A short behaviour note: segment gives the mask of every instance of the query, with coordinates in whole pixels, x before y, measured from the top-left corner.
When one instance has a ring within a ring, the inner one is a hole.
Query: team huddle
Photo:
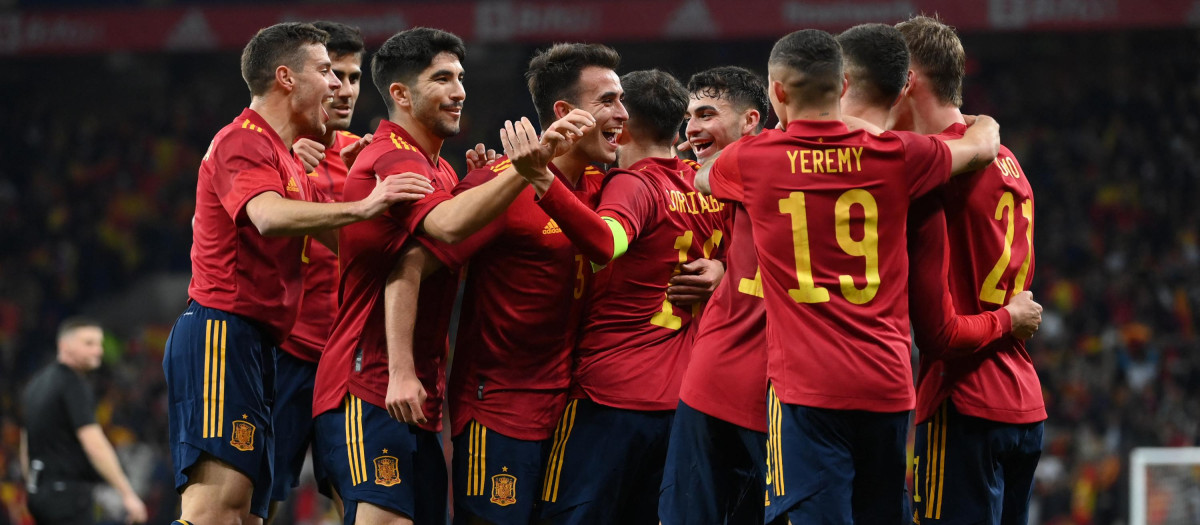
[[[559,43],[535,53],[525,74],[538,118],[508,121],[499,133],[503,156],[481,145],[465,154],[469,170],[462,178],[440,154],[445,139],[458,135],[465,94],[462,39],[445,31],[418,27],[394,34],[368,60],[359,31],[333,22],[279,24],[260,31],[244,49],[241,64],[252,104],[215,136],[199,169],[188,307],[172,329],[165,355],[172,453],[184,525],[268,521],[298,481],[309,446],[318,486],[343,512],[345,523],[444,523],[452,500],[455,524],[1026,523],[1046,412],[1025,342],[1040,325],[1041,309],[1028,291],[1033,275],[1033,197],[1029,182],[990,117],[961,115],[965,54],[953,29],[932,18],[916,17],[896,25],[863,24],[839,35],[807,29],[781,37],[769,54],[766,80],[744,68],[723,65],[694,74],[686,84],[659,69],[618,74],[620,56],[604,44]],[[361,139],[347,131],[366,65],[389,115]],[[914,407],[917,442],[911,465],[904,450]],[[913,336],[921,353],[915,386],[911,361]],[[451,435],[450,467],[439,435]],[[780,125],[763,129],[772,109]]]

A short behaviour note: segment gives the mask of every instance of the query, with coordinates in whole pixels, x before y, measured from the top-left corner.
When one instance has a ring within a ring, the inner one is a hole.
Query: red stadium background
[[[20,420],[16,398],[30,375],[54,357],[54,327],[66,316],[83,312],[102,319],[108,330],[105,364],[96,375],[99,417],[156,524],[174,519],[178,499],[171,487],[161,360],[166,334],[185,301],[196,167],[212,135],[250,100],[238,72],[237,52],[257,29],[280,21],[330,19],[361,27],[370,49],[401,29],[425,24],[456,32],[468,42],[466,107],[462,136],[447,143],[441,153],[462,171],[462,151],[479,141],[495,147],[502,120],[534,114],[521,76],[528,57],[540,46],[556,41],[595,41],[614,45],[623,56],[622,72],[657,66],[683,79],[704,68],[732,63],[763,73],[773,40],[797,28],[818,28],[836,32],[862,22],[897,22],[915,13],[938,14],[961,32],[968,57],[964,112],[992,114],[1001,122],[1003,141],[1020,159],[1038,197],[1036,299],[1046,307],[1042,329],[1029,345],[1041,376],[1049,417],[1034,502],[1034,523],[1109,524],[1128,520],[1128,451],[1138,446],[1196,446],[1200,437],[1200,343],[1196,331],[1200,285],[1200,32],[1200,0],[742,0],[679,0],[538,2],[467,0],[371,3],[240,3],[208,0],[8,0],[0,14],[0,50],[5,72],[0,82],[0,130],[0,449],[0,523],[29,524],[16,455]],[[331,523],[323,498],[306,484],[291,502],[282,523]],[[377,95],[366,81],[351,130],[364,133],[384,111]],[[121,506],[101,496],[100,509]]]

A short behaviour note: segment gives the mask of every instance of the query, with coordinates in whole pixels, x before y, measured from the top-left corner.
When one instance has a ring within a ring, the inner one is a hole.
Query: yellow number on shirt
[[[649,322],[653,325],[662,327],[672,330],[678,330],[682,325],[682,319],[674,313],[674,307],[665,296],[660,311],[654,314]],[[689,230],[676,238],[674,247],[678,252],[678,261],[671,276],[678,275],[681,271],[680,266],[687,261],[689,251],[694,241],[694,233]],[[702,254],[704,258],[708,258],[720,243],[723,238],[723,232],[719,230],[714,230],[712,235],[702,246]],[[699,314],[701,305],[697,303],[692,305],[691,315],[695,316]]]
[[[581,298],[583,294],[585,286],[585,274],[584,270],[586,262],[584,256],[580,254],[575,255],[575,260],[577,264],[577,268],[576,285],[573,291],[573,297],[577,299]]]
[[[836,235],[839,245],[846,254],[865,258],[865,277],[866,283],[864,289],[858,289],[855,285],[853,276],[840,274],[839,279],[843,296],[851,303],[860,305],[871,301],[877,293],[880,285],[878,250],[878,211],[876,201],[867,190],[855,189],[843,194],[835,204]],[[862,206],[864,215],[862,240],[855,240],[850,233],[850,211],[853,206]]]
[[[1005,304],[1006,296],[1006,291],[999,288],[1000,281],[1011,260],[1012,247],[1015,235],[1014,210],[1015,206],[1014,195],[1010,192],[1005,192],[1001,197],[997,205],[994,219],[1006,221],[1006,229],[1004,245],[1000,257],[982,284],[979,297],[981,301],[1001,305]],[[1030,247],[1016,277],[1016,281],[1012,287],[1014,295],[1023,290],[1032,256],[1032,202],[1024,201],[1021,206],[1021,213],[1027,222],[1026,241]]]
[[[310,259],[308,255],[308,251],[312,240],[312,236],[307,235],[303,238],[302,245],[301,262],[305,264],[310,263]]]
[[[792,192],[788,198],[781,199],[779,203],[780,212],[791,216],[796,275],[798,280],[798,287],[787,290],[789,295],[796,303],[815,303],[828,302],[830,298],[828,291],[824,288],[816,285],[811,269],[810,250],[804,192]]]
[[[653,315],[650,321],[652,325],[663,327],[672,330],[678,330],[682,324],[682,318],[673,314],[673,306],[668,299],[664,298],[662,306],[660,311]],[[690,249],[693,241],[693,232],[689,230],[676,238],[674,247],[678,252],[678,261],[672,274],[672,276],[680,272],[680,265],[687,261],[687,253]]]
[[[880,284],[878,249],[878,208],[876,200],[867,190],[853,189],[842,194],[835,204],[835,227],[838,244],[846,254],[864,258],[864,270],[865,286],[861,289],[857,288],[852,275],[839,275],[840,288],[843,296],[853,304],[864,304],[872,300],[877,294]],[[788,197],[779,201],[780,212],[791,216],[796,273],[798,286],[788,290],[789,296],[798,303],[819,303],[831,301],[827,288],[816,285],[812,270],[806,205],[804,192],[792,192]],[[863,208],[863,238],[854,240],[850,230],[851,210],[856,206]]]
[[[753,279],[742,278],[739,282],[738,287],[738,291],[741,293],[761,298],[763,297],[761,270],[759,267],[756,271]]]

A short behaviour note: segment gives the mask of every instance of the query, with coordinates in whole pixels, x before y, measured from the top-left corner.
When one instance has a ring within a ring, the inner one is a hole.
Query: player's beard
[[[456,107],[461,108],[463,103],[438,104],[423,98],[416,98],[414,106],[417,121],[421,122],[439,137],[446,138],[457,136],[461,129],[460,122],[443,111]]]

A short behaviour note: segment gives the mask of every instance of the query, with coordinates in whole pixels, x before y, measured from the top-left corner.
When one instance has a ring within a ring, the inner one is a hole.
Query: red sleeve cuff
[[[999,308],[993,312],[996,316],[1000,326],[1002,335],[1009,335],[1012,331],[1012,324],[1011,315],[1006,308]]]

